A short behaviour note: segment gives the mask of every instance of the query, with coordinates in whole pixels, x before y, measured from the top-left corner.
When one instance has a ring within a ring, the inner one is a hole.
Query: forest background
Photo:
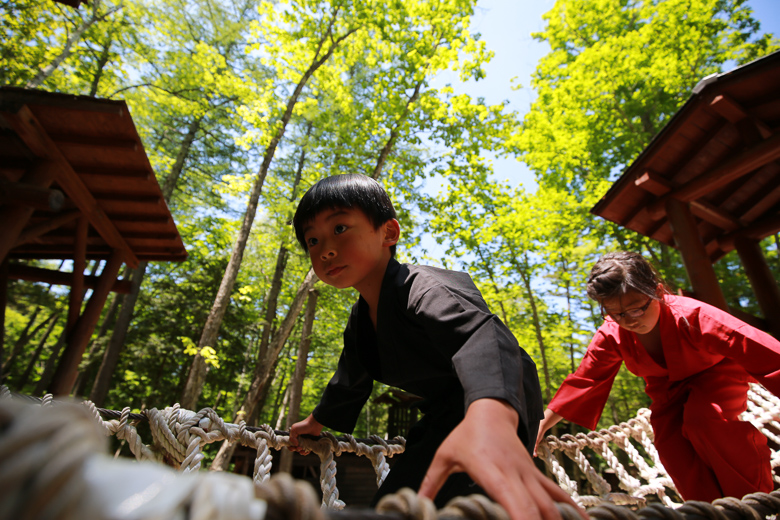
[[[546,50],[535,65],[529,85],[505,84],[531,101],[527,104],[479,97],[494,54],[471,23],[487,12],[474,0],[191,0],[94,0],[75,9],[51,1],[3,0],[0,4],[0,84],[126,101],[189,254],[185,263],[143,263],[124,275],[132,280],[133,292],[110,297],[82,364],[74,393],[107,408],[213,407],[225,419],[284,428],[310,412],[337,364],[343,328],[356,294],[317,283],[288,223],[299,197],[319,178],[338,173],[362,173],[380,180],[394,199],[403,231],[399,259],[469,271],[490,305],[536,361],[546,401],[577,364],[602,316],[585,294],[584,279],[598,256],[615,248],[639,251],[655,263],[672,289],[690,290],[678,252],[591,215],[588,211],[685,101],[698,80],[768,54],[780,46],[755,17],[750,2],[741,0],[561,0],[549,3],[532,39]],[[12,389],[37,396],[45,393],[62,346],[68,288],[14,281],[9,288],[2,378]],[[623,421],[648,404],[641,379],[620,371],[600,424]],[[732,253],[714,265],[729,305],[761,315],[737,256]],[[354,434],[384,434],[388,409],[370,399]],[[779,236],[761,243],[775,276],[780,275]],[[226,466],[231,451],[224,445],[209,453],[214,465]],[[501,75],[512,71],[512,59],[503,54]],[[69,268],[69,263],[37,262],[51,268]],[[529,58],[516,48],[516,64]],[[388,389],[377,383],[374,398]]]

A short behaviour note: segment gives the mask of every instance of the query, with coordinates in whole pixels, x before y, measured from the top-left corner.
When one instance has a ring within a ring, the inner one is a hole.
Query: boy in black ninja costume
[[[338,288],[354,287],[360,294],[344,331],[344,345],[337,369],[311,416],[291,426],[290,441],[296,446],[300,434],[319,435],[324,425],[340,432],[352,432],[362,408],[371,393],[374,379],[423,397],[420,408],[425,415],[409,432],[405,453],[401,454],[374,499],[408,486],[442,506],[451,498],[485,491],[505,508],[512,518],[560,518],[552,501],[574,501],[535,468],[530,455],[543,411],[536,366],[504,324],[491,312],[468,274],[424,266],[400,264],[394,258],[400,230],[393,205],[381,185],[369,177],[355,174],[331,176],[313,185],[301,199],[293,220],[297,239],[309,255],[315,272],[321,281]]]

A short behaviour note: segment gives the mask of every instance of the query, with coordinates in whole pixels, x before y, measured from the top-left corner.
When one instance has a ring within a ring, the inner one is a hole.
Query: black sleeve
[[[337,431],[345,433],[352,433],[354,429],[361,410],[371,394],[373,386],[373,379],[366,371],[358,360],[355,344],[356,338],[352,325],[353,321],[352,316],[344,332],[344,346],[339,360],[337,369],[324,391],[319,403],[312,413],[314,417],[320,424]]]
[[[466,409],[472,402],[482,398],[493,398],[507,401],[519,414],[518,432],[526,445],[535,440],[538,423],[543,414],[540,387],[535,365],[530,357],[519,345],[514,336],[498,317],[491,313],[473,282],[464,274],[468,282],[461,281],[457,286],[439,284],[429,287],[414,300],[416,315],[423,321],[430,338],[434,338],[435,347],[451,358],[457,376],[463,386]]]

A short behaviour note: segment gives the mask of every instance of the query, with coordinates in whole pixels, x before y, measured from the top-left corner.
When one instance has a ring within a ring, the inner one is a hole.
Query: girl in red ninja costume
[[[593,267],[587,283],[587,294],[600,304],[605,320],[594,336],[578,369],[565,380],[546,410],[536,441],[537,447],[547,430],[563,418],[593,430],[596,426],[615,378],[623,361],[629,371],[646,379],[646,392],[651,399],[651,422],[660,459],[684,499],[710,501],[726,496],[741,497],[754,491],[770,492],[773,488],[770,454],[766,438],[752,424],[738,420],[738,416],[746,409],[748,384],[753,377],[775,395],[780,395],[780,342],[771,336],[706,303],[668,293],[654,268],[639,254],[627,252],[605,254]]]

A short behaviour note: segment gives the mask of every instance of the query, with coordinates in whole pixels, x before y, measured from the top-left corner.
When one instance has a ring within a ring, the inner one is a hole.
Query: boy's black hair
[[[313,185],[304,195],[300,201],[293,218],[293,224],[297,240],[305,251],[307,250],[304,234],[304,226],[311,221],[323,210],[339,208],[358,208],[365,214],[376,230],[387,221],[397,218],[395,210],[389,197],[384,189],[376,180],[361,174],[341,174],[322,179]],[[391,256],[395,257],[396,245],[390,247]]]

